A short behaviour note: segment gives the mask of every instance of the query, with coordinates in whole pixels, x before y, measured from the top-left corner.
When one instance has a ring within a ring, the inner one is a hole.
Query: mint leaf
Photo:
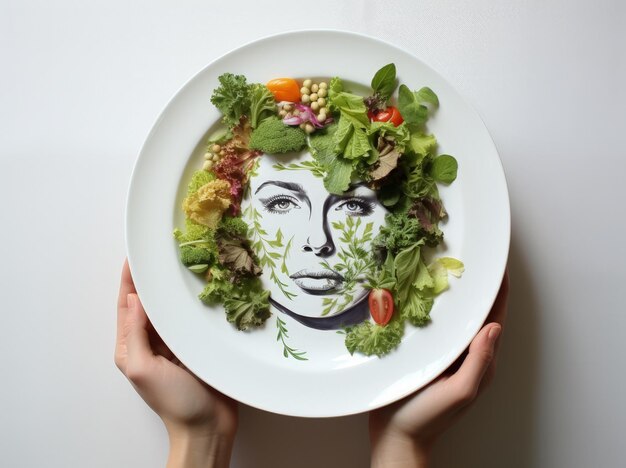
[[[394,63],[390,63],[378,70],[371,81],[371,86],[374,92],[379,94],[382,97],[386,99],[392,94],[396,86],[396,68]]]
[[[428,113],[427,106],[421,105],[415,93],[410,90],[406,85],[401,85],[399,89],[398,102],[398,108],[405,122],[412,124],[422,124],[427,121]]]
[[[457,175],[458,164],[455,158],[449,155],[440,155],[434,159],[430,171],[431,175],[436,181],[448,184],[452,183],[456,179]]]
[[[438,107],[439,101],[437,96],[429,87],[424,87],[415,93],[417,100],[421,103],[428,103]]]

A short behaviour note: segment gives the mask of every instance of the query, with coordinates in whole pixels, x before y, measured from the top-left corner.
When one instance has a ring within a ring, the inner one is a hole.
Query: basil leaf
[[[376,72],[371,82],[371,86],[374,92],[381,95],[381,97],[388,98],[394,92],[396,85],[396,68],[394,63],[391,63],[384,66]]]
[[[434,159],[430,171],[432,177],[438,182],[449,184],[455,180],[457,176],[458,163],[454,157],[449,155],[440,155]]]

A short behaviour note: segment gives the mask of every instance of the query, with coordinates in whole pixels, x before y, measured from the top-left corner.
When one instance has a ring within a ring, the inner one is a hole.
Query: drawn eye
[[[265,199],[261,200],[264,206],[264,209],[269,212],[275,214],[285,214],[294,209],[299,209],[301,208],[296,199],[297,198],[286,195],[278,195]]]
[[[372,214],[374,206],[372,202],[359,198],[350,198],[339,205],[334,209],[337,211],[342,211],[346,212],[349,216],[367,216]]]

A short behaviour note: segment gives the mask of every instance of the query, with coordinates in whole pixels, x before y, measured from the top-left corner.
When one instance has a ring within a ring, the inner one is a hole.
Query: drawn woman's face
[[[261,156],[255,176],[251,178],[248,196],[243,204],[244,217],[253,229],[252,242],[263,269],[263,283],[271,292],[271,297],[274,302],[295,314],[306,317],[333,317],[363,300],[367,294],[365,287],[366,277],[372,266],[369,253],[371,241],[378,233],[387,212],[377,199],[375,192],[362,184],[355,186],[341,196],[329,194],[323,184],[323,180],[301,164],[314,161],[306,152],[287,161],[275,156]],[[301,169],[283,169],[295,164]]]

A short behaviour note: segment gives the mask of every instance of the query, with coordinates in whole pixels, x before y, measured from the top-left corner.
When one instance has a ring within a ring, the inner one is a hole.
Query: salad
[[[354,94],[340,76],[324,80],[275,78],[265,84],[249,83],[244,75],[222,74],[210,100],[222,114],[223,130],[208,140],[202,166],[193,173],[182,205],[186,218],[184,229],[174,229],[181,261],[192,273],[203,276],[208,281],[198,298],[208,304],[222,304],[228,321],[241,331],[264,326],[275,308],[277,334],[284,356],[306,361],[306,352],[290,346],[284,312],[307,326],[322,330],[337,329],[350,353],[383,356],[399,347],[407,323],[420,328],[428,324],[435,297],[448,288],[448,275],[461,276],[464,267],[461,261],[446,256],[427,262],[425,254],[443,242],[443,233],[438,223],[448,216],[439,195],[438,184],[451,184],[457,177],[457,161],[453,156],[437,153],[437,140],[426,128],[427,120],[440,104],[435,93],[426,86],[415,91],[403,84],[399,86],[393,62],[379,69],[371,80],[371,91],[365,95]],[[323,242],[301,241],[286,235],[285,221],[270,229],[271,219],[308,212],[310,220],[317,198],[307,195],[305,186],[317,182],[328,194],[322,206]],[[297,250],[318,262],[316,269],[302,268],[294,272],[287,261]],[[285,174],[280,180],[256,184],[254,192],[249,188],[263,170]],[[316,318],[300,312],[297,297],[316,301]],[[271,183],[277,193],[256,194]],[[310,155],[309,159],[293,158],[294,154]],[[257,205],[249,201],[255,197],[261,200]],[[382,213],[377,223],[375,213]]]

